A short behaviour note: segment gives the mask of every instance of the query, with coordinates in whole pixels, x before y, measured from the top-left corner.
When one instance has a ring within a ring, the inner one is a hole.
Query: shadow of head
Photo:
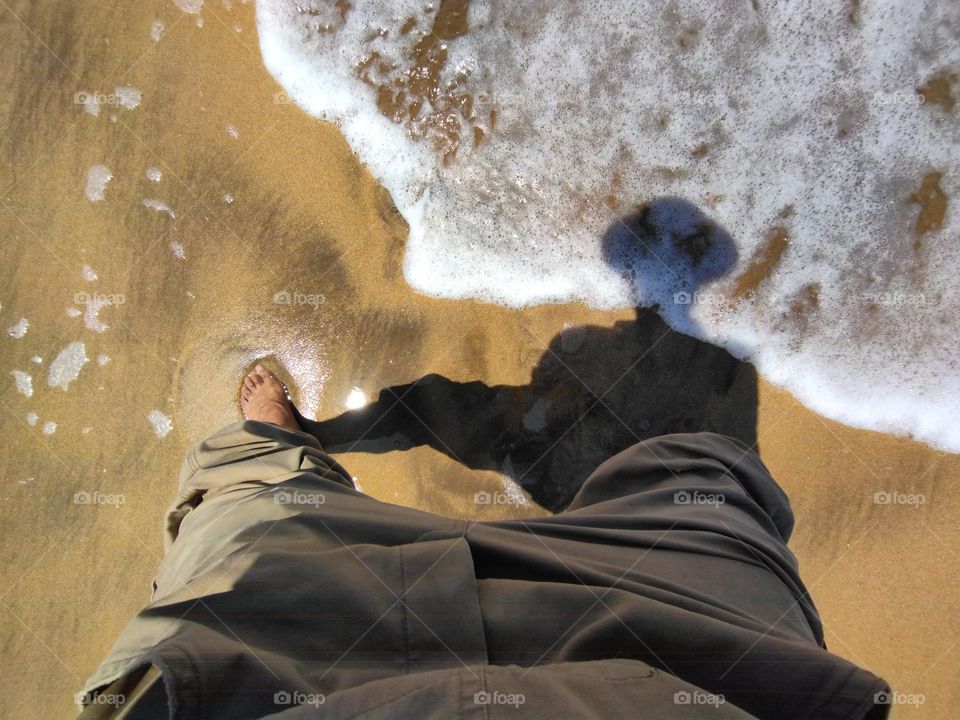
[[[663,311],[675,305],[678,312],[686,316],[690,304],[696,301],[700,289],[726,275],[735,267],[738,257],[736,245],[728,233],[693,204],[680,198],[665,197],[637,207],[634,211],[614,222],[602,237],[603,256],[607,263],[633,284],[636,305],[659,306]]]

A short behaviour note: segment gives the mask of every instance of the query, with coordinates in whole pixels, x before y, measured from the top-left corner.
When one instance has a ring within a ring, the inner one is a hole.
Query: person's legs
[[[555,517],[476,524],[467,535],[474,558],[490,663],[527,665],[615,657],[639,659],[729,700],[760,717],[856,717],[867,696],[886,687],[880,679],[823,650],[820,621],[800,579],[795,558],[784,544],[794,523],[787,499],[756,456],[739,442],[711,433],[662,436],[637,445],[605,462],[590,476],[569,508]]]
[[[642,493],[646,504],[663,492],[678,496],[671,501],[676,506],[686,505],[691,511],[706,510],[706,517],[713,517],[711,496],[734,490],[733,497],[745,494],[751,502],[750,513],[757,522],[786,544],[793,530],[793,516],[788,499],[757,455],[742,442],[730,437],[713,433],[702,432],[660,436],[634,445],[603,463],[589,476],[565,512],[572,512],[591,505]]]
[[[867,694],[886,687],[880,679],[818,649],[793,558],[783,544],[793,524],[788,503],[760,463],[731,441],[712,435],[668,436],[624,452],[596,470],[567,511],[546,519],[471,524],[380,502],[354,490],[349,474],[324,452],[315,438],[289,425],[276,381],[258,371],[241,402],[247,420],[227,427],[198,445],[184,460],[179,496],[168,516],[168,549],[157,577],[155,599],[130,624],[86,689],[101,688],[148,661],[160,667],[171,699],[199,717],[238,717],[275,711],[274,692],[336,693],[374,681],[435,668],[513,664],[529,667],[558,662],[616,658],[640,660],[768,718],[861,717]]]
[[[423,670],[485,662],[482,626],[469,550],[462,536],[466,523],[379,501],[355,490],[349,474],[324,452],[316,438],[258,415],[257,388],[272,387],[268,377],[248,394],[243,410],[248,419],[226,427],[197,445],[186,457],[181,472],[179,494],[167,517],[167,548],[155,579],[152,601],[129,624],[84,690],[93,692],[129,675],[148,662],[158,667],[178,717],[259,717],[278,712],[274,693],[329,694],[367,682]]]

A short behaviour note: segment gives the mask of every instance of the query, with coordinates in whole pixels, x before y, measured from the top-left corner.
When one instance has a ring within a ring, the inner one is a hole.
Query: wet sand
[[[607,326],[631,319],[633,312],[604,313],[573,305],[518,311],[480,303],[438,301],[409,290],[401,272],[406,229],[386,194],[359,164],[335,126],[316,122],[288,102],[261,64],[251,4],[207,4],[202,29],[170,2],[37,5],[20,1],[0,11],[4,76],[0,224],[5,240],[0,319],[4,329],[26,316],[31,324],[24,338],[0,337],[3,376],[0,419],[4,431],[1,595],[5,718],[69,716],[74,693],[148,594],[152,575],[161,557],[161,520],[185,449],[239,415],[235,397],[243,371],[258,357],[273,355],[289,374],[302,410],[318,420],[338,416],[354,387],[373,397],[382,388],[439,373],[455,381],[524,386],[542,354],[565,324]],[[883,676],[901,693],[924,695],[923,705],[896,707],[893,717],[945,718],[960,700],[960,534],[956,521],[960,459],[913,442],[852,429],[819,417],[759,379],[756,431],[761,455],[790,496],[798,519],[792,547],[822,615],[830,649]],[[470,469],[428,446],[402,452],[338,454],[366,492],[381,499],[457,516],[482,518],[545,513],[535,506],[474,504],[474,492],[502,489],[498,472]],[[47,367],[64,345],[83,340],[89,361],[66,391],[47,385]],[[73,101],[77,91],[111,92],[126,84],[142,91],[142,103],[132,110],[105,104],[95,118]],[[65,313],[81,292],[123,295],[124,303],[101,310],[102,334]],[[104,201],[92,203],[83,195],[87,169],[99,163],[113,172]],[[875,503],[875,492],[922,493],[923,505]],[[74,503],[75,492],[123,495],[121,506]],[[172,418],[173,431],[159,439],[146,418],[155,409]],[[8,373],[15,368],[33,374],[33,397],[20,395]],[[143,199],[159,199],[175,212],[175,219],[144,206]],[[159,43],[150,38],[150,26],[159,18],[167,28]],[[159,184],[146,179],[149,166],[162,172]],[[84,264],[97,271],[96,282],[82,278]],[[40,430],[48,419],[58,423],[53,435]]]

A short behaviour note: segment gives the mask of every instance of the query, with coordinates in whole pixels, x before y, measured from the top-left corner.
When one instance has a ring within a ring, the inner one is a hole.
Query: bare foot
[[[244,380],[240,398],[241,411],[246,419],[276,424],[297,431],[301,430],[293,415],[285,387],[270,371],[258,364],[255,368]]]

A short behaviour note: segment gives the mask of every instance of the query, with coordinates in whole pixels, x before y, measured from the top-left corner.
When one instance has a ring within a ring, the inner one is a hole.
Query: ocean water
[[[913,437],[939,448],[960,452],[960,431],[952,416],[960,398],[957,277],[960,270],[958,209],[960,5],[950,0],[851,2],[533,2],[529,0],[431,2],[257,0],[257,22],[263,62],[282,87],[275,102],[294,102],[314,117],[336,122],[360,159],[387,189],[410,228],[403,269],[408,283],[423,294],[524,307],[577,300],[599,309],[656,305],[673,328],[728,348],[817,412],[851,425]]]

